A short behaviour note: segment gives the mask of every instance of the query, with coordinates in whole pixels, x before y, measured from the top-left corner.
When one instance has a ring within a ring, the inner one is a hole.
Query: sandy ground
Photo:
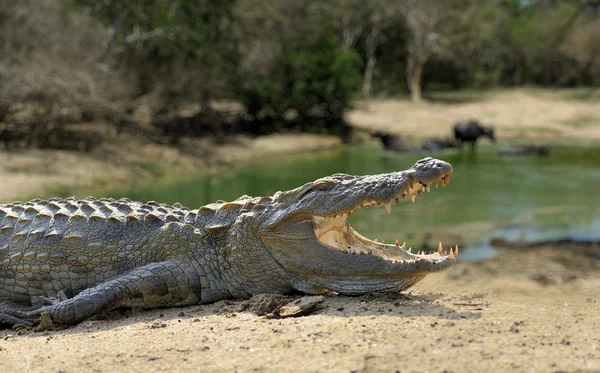
[[[478,263],[461,263],[445,272],[430,275],[405,294],[346,297],[329,294],[321,307],[307,316],[283,319],[270,319],[253,312],[258,300],[222,302],[210,305],[147,311],[136,310],[114,311],[102,317],[60,331],[0,330],[0,367],[9,372],[368,372],[600,372],[600,248],[596,246],[581,248],[566,244],[563,248],[541,247],[527,250],[503,249],[501,257]],[[149,145],[132,154],[119,151],[119,143],[111,144],[114,148],[86,155],[64,152],[0,153],[0,199],[5,201],[17,196],[50,193],[54,187],[113,186],[132,177],[152,177],[153,168],[146,163],[149,159],[179,172],[206,170],[251,159],[303,150],[339,146],[338,139],[305,135],[278,135],[256,140],[241,138],[219,147],[209,143],[190,142],[177,150]],[[517,92],[511,95],[500,95],[481,102],[454,105],[432,104],[412,105],[405,102],[384,101],[368,102],[348,116],[358,127],[389,130],[417,140],[426,137],[447,135],[452,121],[472,117],[495,123],[501,137],[519,136],[550,141],[561,137],[600,141],[600,110],[597,102],[564,101]]]
[[[0,330],[0,359],[4,371],[34,372],[380,372],[600,372],[600,272],[599,248],[588,251],[588,255],[547,247],[534,250],[504,252],[505,256],[483,263],[462,263],[443,273],[430,275],[405,295],[374,294],[360,297],[327,296],[321,308],[309,315],[297,318],[269,319],[245,308],[253,301],[220,302],[212,305],[149,311],[114,311],[102,319],[91,320],[62,331],[41,332]]]

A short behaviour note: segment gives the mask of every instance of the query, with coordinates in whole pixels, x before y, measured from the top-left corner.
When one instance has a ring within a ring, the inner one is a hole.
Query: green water
[[[383,208],[361,209],[359,214],[350,218],[350,225],[368,237],[391,241],[438,230],[451,230],[455,227],[468,227],[470,238],[489,237],[490,234],[503,235],[507,238],[525,232],[531,237],[576,236],[600,236],[600,194],[598,190],[600,183],[600,149],[590,147],[558,146],[553,148],[550,156],[499,156],[495,147],[482,147],[476,152],[451,150],[434,154],[393,154],[374,147],[357,147],[293,156],[285,156],[221,171],[215,174],[203,174],[175,181],[164,181],[146,185],[132,185],[126,188],[105,192],[105,196],[150,200],[169,203],[179,202],[192,209],[217,200],[233,200],[244,194],[254,196],[271,195],[280,190],[287,190],[332,173],[372,174],[403,170],[411,166],[417,160],[429,155],[450,162],[455,169],[449,187],[433,189],[414,204],[407,200],[403,201],[388,215]],[[491,231],[477,231],[475,223],[493,222],[502,228]]]

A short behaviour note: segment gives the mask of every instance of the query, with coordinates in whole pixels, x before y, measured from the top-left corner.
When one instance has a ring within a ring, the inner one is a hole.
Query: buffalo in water
[[[541,146],[533,145],[517,145],[513,146],[506,147],[500,150],[500,155],[538,155],[545,156],[549,155],[551,150],[551,146],[545,145]]]
[[[492,128],[483,126],[479,121],[475,120],[467,120],[465,121],[459,121],[454,124],[454,134],[456,143],[458,147],[462,148],[462,143],[470,143],[473,150],[475,149],[476,142],[479,137],[487,137],[495,143],[494,131]]]
[[[424,151],[438,151],[450,148],[456,148],[456,143],[449,139],[430,138],[424,141],[421,149]]]
[[[371,134],[372,138],[379,138],[386,149],[391,151],[398,152],[408,152],[416,150],[408,141],[404,139],[399,136],[390,134],[386,132],[379,131]]]
[[[431,151],[439,151],[444,149],[457,147],[456,146],[453,140],[447,139],[432,138],[425,140],[421,148],[415,147],[408,141],[397,135],[395,135],[385,132],[380,131],[371,134],[372,137],[380,139],[386,150],[397,152],[408,152]]]

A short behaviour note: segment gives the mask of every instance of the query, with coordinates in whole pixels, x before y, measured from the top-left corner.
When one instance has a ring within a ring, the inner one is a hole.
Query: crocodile
[[[293,292],[320,294],[330,291],[344,295],[354,295],[380,291],[403,291],[430,273],[450,267],[458,262],[458,249],[444,252],[441,247],[435,252],[413,252],[398,242],[387,244],[366,238],[350,227],[347,218],[361,208],[382,204],[390,213],[392,204],[407,196],[413,200],[441,180],[443,187],[450,181],[452,167],[448,162],[425,157],[405,171],[363,176],[336,174],[318,179],[291,190],[264,197],[243,196],[232,202],[220,201],[191,210],[178,203],[171,205],[126,199],[94,198],[55,198],[0,205],[0,325],[34,325],[48,315],[55,324],[76,324],[94,315],[120,307],[145,309],[203,304],[230,298],[246,298],[263,293],[283,294]]]

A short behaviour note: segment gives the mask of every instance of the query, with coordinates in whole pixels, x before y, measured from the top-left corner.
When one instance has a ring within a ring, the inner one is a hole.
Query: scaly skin
[[[155,308],[206,303],[228,298],[244,298],[261,293],[286,293],[296,290],[315,295],[329,290],[344,294],[359,294],[377,291],[400,291],[410,287],[429,273],[446,268],[456,263],[456,253],[412,254],[401,246],[378,243],[362,236],[349,227],[346,218],[358,208],[381,203],[391,210],[391,201],[408,196],[413,197],[441,178],[444,185],[451,178],[452,166],[442,161],[426,157],[405,171],[370,176],[331,175],[286,192],[278,192],[272,197],[242,197],[232,202],[217,202],[192,211],[182,206],[108,199],[76,198],[41,200],[0,205],[0,324],[34,324],[42,312],[47,312],[55,323],[74,324],[101,312],[119,307]]]

